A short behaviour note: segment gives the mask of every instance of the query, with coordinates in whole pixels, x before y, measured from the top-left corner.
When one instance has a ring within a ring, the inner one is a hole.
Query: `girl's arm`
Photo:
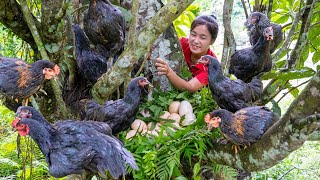
[[[158,73],[158,75],[166,75],[172,85],[179,90],[182,91],[186,90],[192,93],[197,91],[198,90],[203,87],[203,85],[197,78],[193,78],[189,81],[186,81],[178,76],[168,65],[167,63],[160,58],[157,58],[156,61],[155,65],[157,69]]]

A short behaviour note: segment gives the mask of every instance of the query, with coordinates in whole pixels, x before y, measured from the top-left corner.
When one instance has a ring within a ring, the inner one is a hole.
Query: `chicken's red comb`
[[[19,123],[20,119],[21,118],[16,117],[11,124],[12,127],[17,127],[15,126]]]

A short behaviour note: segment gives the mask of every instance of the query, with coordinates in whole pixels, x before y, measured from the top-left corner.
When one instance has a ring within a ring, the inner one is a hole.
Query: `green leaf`
[[[200,9],[200,6],[197,4],[192,4],[188,7],[187,7],[186,11],[195,11]]]
[[[179,76],[184,79],[192,77],[192,74],[189,70],[187,66],[183,66],[181,70],[181,74],[180,72]]]
[[[131,13],[126,9],[120,6],[116,6],[121,12],[124,16],[126,22],[131,22],[133,17]]]
[[[179,176],[174,179],[175,180],[187,180],[189,179],[183,176]]]
[[[320,52],[318,51],[317,51],[313,54],[312,61],[315,65],[317,62],[319,62],[320,58]]]
[[[154,112],[154,113],[158,111],[159,107],[160,106],[155,105],[151,105],[149,108],[150,111]]]
[[[298,88],[294,88],[294,89],[290,91],[290,92],[294,98],[297,98],[299,94],[299,89]]]
[[[53,44],[45,44],[45,47],[48,52],[53,53],[58,52],[60,49],[59,45],[55,43],[51,43]]]
[[[287,60],[285,59],[283,60],[277,61],[276,63],[276,67],[279,68],[283,68],[287,62]]]
[[[298,79],[310,77],[314,75],[315,73],[316,72],[312,69],[307,67],[305,67],[299,70],[295,70],[287,71],[283,72],[278,70],[273,70],[262,75],[261,78],[262,80],[275,79],[287,80]]]
[[[286,22],[287,22],[290,16],[286,14],[286,15],[279,16],[281,17],[279,18],[274,22],[278,24],[282,24]]]
[[[308,59],[309,55],[309,44],[308,44],[303,48],[300,59],[299,60],[298,65],[295,67],[298,69],[300,69],[304,67],[304,64],[307,59]]]
[[[189,92],[188,91],[184,91],[184,92],[177,94],[179,95],[175,98],[180,99],[189,99],[187,98],[189,94]]]
[[[279,105],[276,101],[272,100],[271,99],[272,104],[272,108],[271,108],[273,112],[279,114],[277,115],[281,116],[281,109]]]
[[[67,50],[68,50],[74,47],[72,46],[66,46],[62,49]]]
[[[313,45],[315,47],[319,47],[320,45],[320,36],[317,36],[317,37],[313,39],[309,39]]]
[[[294,0],[288,0],[286,1],[287,7],[291,7],[294,2]]]
[[[308,33],[308,39],[311,40],[315,39],[318,35],[319,37],[320,31],[319,30],[319,26],[314,26],[316,27],[311,28],[309,32]]]
[[[199,172],[201,167],[200,166],[200,162],[198,162],[194,165],[193,169],[193,173],[195,176],[198,175]]]

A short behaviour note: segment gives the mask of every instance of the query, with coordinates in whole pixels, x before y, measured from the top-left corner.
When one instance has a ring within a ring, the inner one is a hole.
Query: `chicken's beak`
[[[147,80],[147,85],[152,88],[154,87],[147,79],[146,82]]]
[[[139,82],[139,85],[143,87],[145,87],[147,84],[149,87],[153,87],[153,86],[145,77],[143,80]]]
[[[268,35],[267,40],[271,41],[269,40],[273,40],[273,36],[269,36]]]
[[[206,65],[210,63],[209,59],[204,56],[203,56],[196,62],[201,63]]]

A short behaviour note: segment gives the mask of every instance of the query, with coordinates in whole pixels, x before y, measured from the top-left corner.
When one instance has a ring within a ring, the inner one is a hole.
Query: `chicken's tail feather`
[[[105,176],[106,169],[107,170],[108,170],[113,178],[117,179],[119,176],[128,174],[127,173],[126,168],[126,164],[131,165],[129,166],[136,170],[138,169],[138,167],[132,154],[121,145],[122,144],[116,143],[117,144],[111,143],[108,148],[106,145],[105,158],[101,161],[99,161],[98,168],[100,174]]]
[[[137,170],[139,169],[132,154],[127,150],[124,148],[122,148],[123,152],[123,157],[126,163],[129,164],[132,169]]]

